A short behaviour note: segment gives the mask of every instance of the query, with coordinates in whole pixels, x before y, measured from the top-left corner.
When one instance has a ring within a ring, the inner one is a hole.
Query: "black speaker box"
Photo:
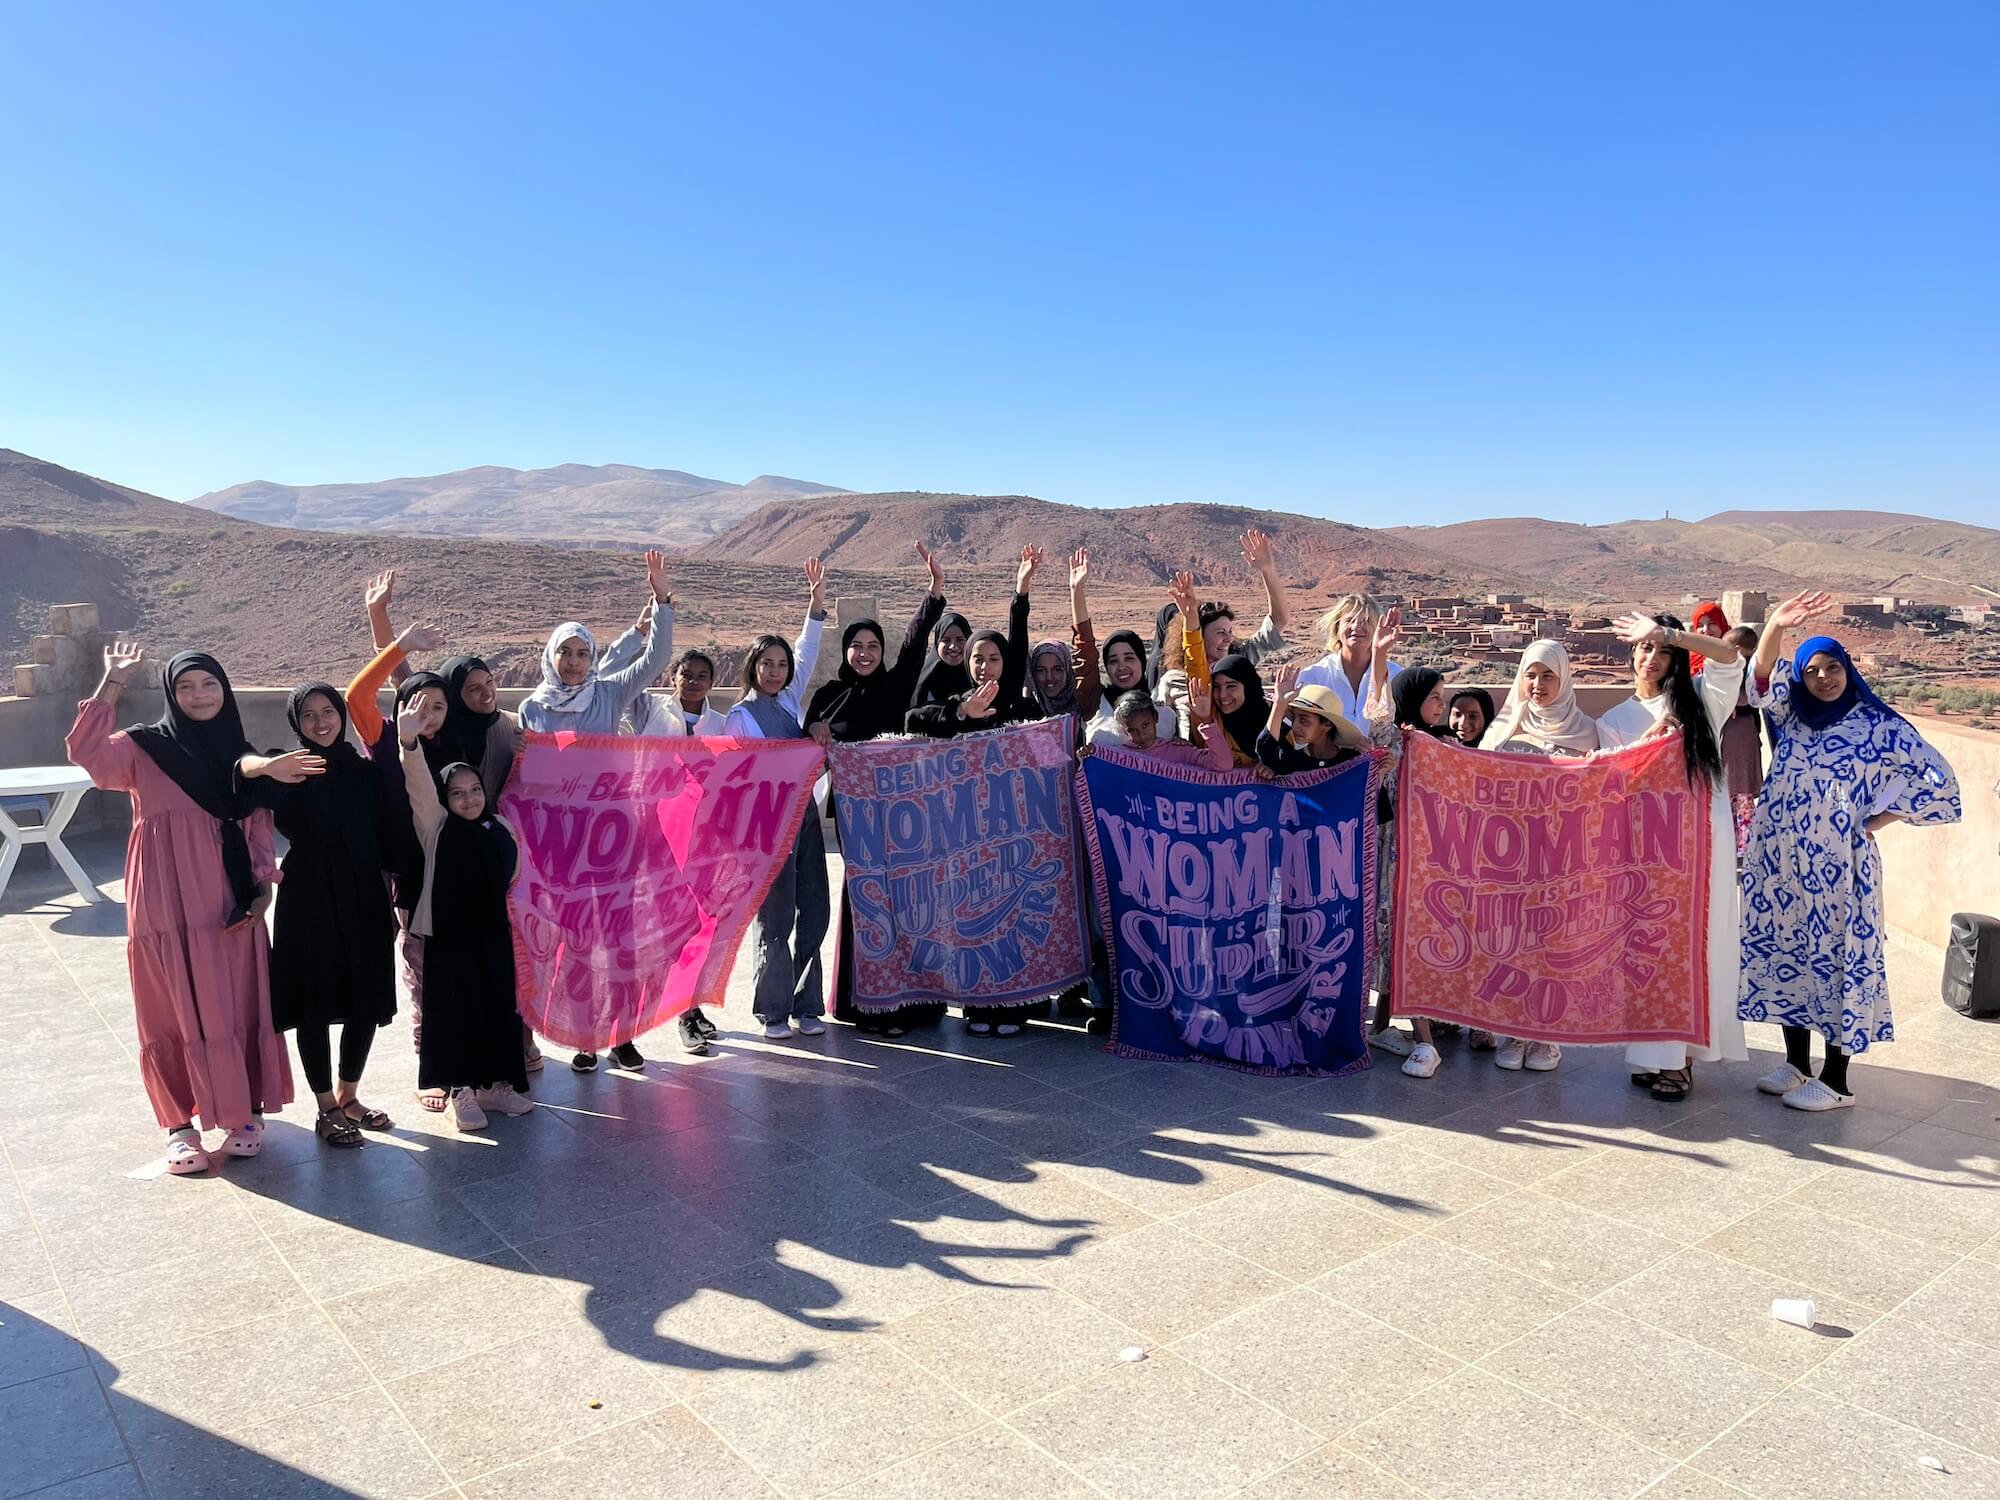
[[[1954,1009],[1970,1017],[1989,1018],[2000,1015],[2000,919],[1975,913],[1954,913],[1951,919],[1951,933],[1946,953],[1941,989],[1943,1000]]]

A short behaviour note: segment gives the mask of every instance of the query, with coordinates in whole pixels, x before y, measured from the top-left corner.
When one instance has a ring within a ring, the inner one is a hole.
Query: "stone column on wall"
[[[96,683],[102,647],[98,606],[86,603],[55,605],[49,611],[47,632],[31,638],[29,660],[14,667],[12,694],[21,697],[56,696],[79,697]]]

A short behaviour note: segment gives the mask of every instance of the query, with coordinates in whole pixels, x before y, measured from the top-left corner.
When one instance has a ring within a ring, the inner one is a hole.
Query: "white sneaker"
[[[175,1175],[192,1175],[210,1170],[211,1161],[203,1148],[199,1136],[188,1132],[178,1132],[169,1136],[165,1156],[166,1172]]]
[[[1524,1066],[1531,1071],[1553,1071],[1558,1067],[1562,1056],[1562,1050],[1559,1044],[1536,1041],[1529,1044],[1525,1049]]]
[[[535,1107],[534,1101],[521,1093],[510,1084],[502,1082],[494,1085],[491,1089],[474,1091],[477,1105],[483,1109],[517,1117],[533,1111]]]
[[[1370,1030],[1367,1040],[1370,1046],[1395,1056],[1407,1058],[1412,1055],[1417,1045],[1412,1034],[1391,1026],[1378,1030]]]
[[[485,1128],[488,1122],[471,1089],[459,1088],[451,1094],[448,1109],[455,1127],[462,1132],[476,1131]]]
[[[1517,1071],[1523,1068],[1528,1044],[1518,1039],[1512,1038],[1500,1038],[1497,1043],[1494,1056],[1495,1065],[1503,1070]]]
[[[1418,1044],[1402,1064],[1401,1071],[1408,1076],[1425,1079],[1432,1077],[1440,1066],[1441,1058],[1437,1048],[1430,1044]]]
[[[1856,1103],[1852,1095],[1842,1095],[1815,1077],[1784,1094],[1781,1101],[1786,1107],[1815,1112],[1822,1112],[1851,1107]]]
[[[792,1034],[789,1024],[783,1021],[766,1024],[763,1029],[763,1034],[766,1040],[777,1041],[789,1040]]]
[[[820,1018],[812,1016],[805,1016],[796,1019],[796,1028],[799,1034],[810,1037],[816,1037],[825,1034],[827,1028]]]
[[[1808,1076],[1787,1062],[1755,1082],[1757,1090],[1763,1094],[1783,1096],[1809,1081]]]

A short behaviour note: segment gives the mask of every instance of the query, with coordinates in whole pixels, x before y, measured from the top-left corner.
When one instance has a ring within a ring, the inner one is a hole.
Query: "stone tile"
[[[977,1109],[1016,1105],[1052,1092],[1044,1081],[1023,1068],[975,1060],[959,1060],[890,1079],[887,1085],[891,1092],[919,1108],[945,1114],[948,1119]]]
[[[2000,1295],[1995,1295],[1993,1262],[1974,1256],[1959,1262],[1894,1310],[1898,1317],[1912,1320],[1939,1331],[1985,1345],[1990,1350],[2000,1351]]]
[[[827,1162],[811,1162],[770,1174],[751,1186],[728,1181],[682,1198],[681,1203],[713,1222],[723,1231],[761,1251],[786,1241],[815,1242],[845,1228],[882,1220],[905,1209],[897,1199]]]
[[[978,1410],[879,1339],[862,1339],[822,1360],[780,1376],[725,1382],[695,1396],[689,1406],[702,1420],[787,1496],[820,1496],[982,1425]]]
[[[1873,1228],[1908,1237],[1950,1252],[1964,1254],[2000,1230],[2000,1193],[1993,1185],[1848,1169],[1825,1173],[1788,1194],[1788,1201]]]
[[[1461,1367],[1460,1361],[1314,1291],[1300,1288],[1270,1299],[1176,1342],[1172,1351],[1325,1437],[1333,1437],[1441,1380]]]
[[[1422,1228],[1468,1211],[1511,1191],[1511,1185],[1474,1170],[1458,1168],[1398,1137],[1361,1145],[1338,1158],[1336,1185],[1363,1206]]]
[[[1264,1181],[1268,1174],[1261,1165],[1240,1159],[1234,1151],[1220,1149],[1210,1141],[1195,1138],[1188,1128],[1174,1128],[1149,1135],[1136,1136],[1061,1164],[1055,1169],[1095,1191],[1109,1195],[1150,1216],[1165,1217],[1199,1204],[1228,1196]]]
[[[1696,1168],[1659,1154],[1611,1149],[1534,1184],[1536,1192],[1622,1221],[1679,1243],[1694,1243],[1764,1206],[1781,1193],[1782,1187],[1770,1178],[1732,1172],[1724,1168]]]
[[[931,1500],[942,1495],[958,1500],[1091,1500],[1098,1494],[1067,1469],[1006,1428],[996,1425],[978,1429],[841,1490],[842,1500]]]
[[[200,1260],[227,1255],[259,1240],[259,1233],[237,1195],[176,1198],[170,1194],[125,1207],[41,1222],[43,1242],[60,1284],[73,1289],[95,1280],[191,1259]]]
[[[1167,1342],[1205,1327],[1242,1308],[1287,1289],[1286,1280],[1201,1240],[1170,1223],[1155,1223],[1041,1268],[1041,1275],[1115,1320],[1138,1330],[1147,1341]]]
[[[1746,1492],[1684,1464],[1642,1492],[1642,1500],[1744,1500]]]
[[[555,1282],[573,1282],[575,1296],[593,1295],[613,1300],[663,1299],[684,1292],[690,1282],[749,1262],[759,1256],[759,1244],[723,1230],[685,1204],[669,1203],[521,1244],[518,1253],[540,1273]]]
[[[186,1177],[167,1176],[162,1168],[165,1134],[156,1132],[147,1151],[136,1155],[120,1144],[95,1149],[60,1163],[16,1164],[19,1184],[29,1209],[44,1228],[75,1219],[101,1224],[150,1215],[161,1216],[197,1202],[216,1212],[233,1196],[220,1172]]]
[[[538,1108],[526,1117],[494,1120],[484,1132],[458,1132],[446,1115],[428,1113],[407,1093],[396,1106],[397,1139],[436,1187],[461,1188],[507,1176],[557,1177],[584,1166],[627,1143],[628,1139],[572,1127],[564,1111],[540,1106],[544,1085],[538,1078],[534,1084]]]
[[[669,1185],[637,1151],[567,1159],[558,1170],[532,1168],[459,1185],[455,1190],[459,1199],[507,1244],[518,1245],[670,1201]]]
[[[1112,1074],[1077,1084],[1073,1091],[1093,1104],[1137,1121],[1146,1130],[1196,1123],[1204,1117],[1240,1109],[1254,1109],[1268,1101],[1250,1085],[1283,1080],[1263,1080],[1218,1067],[1176,1062],[1149,1062],[1125,1059]]]
[[[1936,1108],[1918,1118],[1931,1125],[1992,1139],[2000,1139],[2000,1092],[1987,1087],[1945,1086],[1936,1089]],[[1933,1097],[1932,1091],[1925,1091],[1922,1096],[1926,1101]]]
[[[101,1363],[104,1382],[124,1432],[136,1451],[163,1440],[173,1441],[182,1427],[191,1426],[224,1438],[239,1438],[254,1427],[367,1383],[367,1375],[341,1336],[317,1308],[305,1306],[171,1345]],[[216,1372],[227,1370],[233,1384],[258,1393],[253,1401],[233,1402],[217,1398]]]
[[[176,1262],[167,1271],[156,1268],[94,1279],[67,1290],[79,1336],[103,1357],[116,1360],[146,1349],[204,1335],[300,1306],[307,1301],[306,1293],[280,1257],[261,1239],[244,1241],[208,1256]]]
[[[1690,1466],[1725,1481],[1752,1496],[1821,1494],[1865,1497],[1869,1500],[1935,1500],[1942,1492],[1966,1496],[2000,1496],[2000,1465],[1922,1433],[1795,1385],[1755,1411],[1695,1457]],[[1949,1471],[1948,1479],[1918,1462],[1925,1455],[1940,1459]],[[1800,1442],[1805,1434],[1817,1435],[1822,1441]]]
[[[1952,1254],[1913,1240],[1835,1218],[1789,1202],[1780,1201],[1702,1241],[1699,1248],[1758,1267],[1774,1275],[1886,1313],[1953,1264]]]
[[[606,1347],[602,1338],[588,1326],[542,1326],[523,1337],[388,1383],[385,1390],[455,1482],[526,1459],[546,1448],[551,1432],[569,1437],[597,1431],[648,1415],[671,1403],[664,1385],[653,1379],[645,1362]]]
[[[1521,1192],[1476,1209],[1430,1231],[1438,1238],[1582,1297],[1591,1296],[1676,1252],[1676,1242],[1560,1200]]]
[[[1416,1491],[1337,1444],[1330,1443],[1290,1465],[1255,1482],[1240,1493],[1247,1500],[1323,1500],[1334,1496],[1342,1500],[1420,1500]]]
[[[1781,1389],[1783,1382],[1738,1361],[1609,1310],[1586,1304],[1484,1357],[1479,1366],[1646,1446],[1683,1459]]]
[[[1457,1166],[1473,1169],[1517,1186],[1533,1183],[1591,1158],[1606,1149],[1604,1143],[1584,1137],[1575,1127],[1547,1125],[1523,1115],[1517,1097],[1492,1105],[1460,1111],[1431,1122],[1411,1126],[1399,1139]]]
[[[229,1170],[229,1181],[241,1191],[252,1222],[272,1236],[297,1233],[334,1221],[350,1220],[429,1193],[434,1185],[410,1153],[391,1146],[366,1146],[358,1150],[327,1150],[315,1143],[317,1154],[305,1162],[288,1165],[261,1157]]]
[[[1173,1222],[1204,1239],[1288,1279],[1303,1282],[1399,1241],[1414,1231],[1414,1226],[1362,1208],[1353,1198],[1325,1185],[1278,1178],[1182,1213]]]
[[[154,1493],[182,1500],[251,1496],[258,1499],[355,1494],[391,1500],[420,1500],[448,1487],[446,1477],[390,1402],[377,1391],[369,1388],[295,1411],[281,1419],[249,1428],[234,1444],[199,1427],[186,1424],[139,1451],[140,1470]]]
[[[2000,1353],[1918,1323],[1891,1316],[1874,1324],[1805,1376],[1801,1384],[1846,1403],[1920,1429],[1991,1459],[2000,1459]]]
[[[0,1387],[16,1385],[80,1367],[86,1363],[85,1349],[74,1339],[72,1320],[61,1294],[50,1292],[0,1301]]]
[[[1120,1350],[1142,1340],[1135,1331],[1060,1290],[1040,1285],[971,1291],[882,1328],[880,1336],[960,1393],[991,1414],[1002,1416],[1031,1401],[1080,1382],[1117,1363]]]
[[[149,1500],[137,1470],[127,1464],[103,1470],[34,1492],[33,1500]]]
[[[1495,1477],[1505,1475],[1505,1494],[1521,1499],[1583,1500],[1587,1497],[1631,1497],[1669,1470],[1670,1461],[1620,1436],[1580,1420],[1519,1388],[1477,1369],[1468,1369],[1348,1434],[1344,1445],[1427,1495],[1442,1500],[1482,1500],[1494,1494]],[[1478,1441],[1440,1442],[1440,1432],[1478,1434]]]
[[[768,1262],[824,1283],[837,1295],[829,1310],[841,1317],[873,1327],[903,1319],[959,1296],[967,1284],[1005,1286],[1020,1283],[1032,1269],[1008,1258],[989,1263],[985,1258],[961,1256],[947,1258],[946,1247],[931,1240],[923,1228],[900,1221],[870,1223],[835,1233],[816,1243],[789,1242],[772,1249]]]
[[[1314,1289],[1382,1320],[1406,1334],[1464,1360],[1474,1359],[1562,1314],[1580,1299],[1548,1283],[1534,1280],[1433,1237],[1419,1234],[1331,1272],[1311,1283]]]
[[[562,1298],[517,1255],[506,1250],[407,1280],[329,1301],[326,1310],[376,1377],[386,1382],[511,1340],[526,1330],[558,1316]]]
[[[976,1192],[989,1182],[1029,1182],[1044,1169],[1029,1166],[985,1137],[956,1125],[940,1121],[915,1131],[847,1150],[833,1159],[837,1166],[913,1207],[925,1207],[968,1190]]]
[[[1616,1287],[1599,1299],[1602,1306],[1630,1316],[1782,1378],[1793,1379],[1839,1350],[1842,1340],[1872,1324],[1876,1315],[1860,1305],[1831,1298],[1818,1298],[1820,1327],[1809,1331],[1775,1320],[1769,1312],[1773,1299],[1802,1295],[1799,1285],[1699,1250],[1687,1250]]]
[[[663,1186],[671,1196],[683,1199],[737,1185],[821,1158],[809,1141],[773,1132],[744,1116],[735,1117],[662,1136],[632,1140],[606,1152],[624,1174],[639,1174]]]
[[[1094,1190],[1062,1169],[1042,1167],[1027,1181],[986,1182],[925,1208],[920,1219],[899,1212],[898,1217],[921,1223],[926,1236],[946,1259],[964,1258],[969,1262],[1010,1257],[1033,1259],[1069,1255],[1153,1221],[1150,1215],[1119,1199]]]
[[[7,1435],[6,1463],[0,1466],[0,1497],[21,1496],[126,1463],[126,1453],[95,1377],[88,1368],[76,1368],[28,1382],[0,1387],[0,1432]]]
[[[1008,1424],[1107,1496],[1167,1500],[1199,1500],[1236,1491],[1258,1476],[1312,1450],[1319,1440],[1305,1427],[1237,1391],[1170,1352],[1161,1351],[1138,1363],[1122,1364],[1069,1391],[1048,1398],[1013,1415]]]
[[[636,1496],[700,1495],[705,1500],[777,1500],[777,1493],[683,1407],[678,1407],[544,1452],[524,1462],[494,1471],[459,1487],[468,1500],[627,1500]]]
[[[1070,1094],[1059,1092],[959,1113],[955,1117],[958,1124],[990,1140],[1010,1154],[1032,1163],[1077,1161],[1090,1158],[1125,1141],[1146,1136],[1148,1128],[1130,1116]]]
[[[326,1301],[443,1269],[460,1262],[485,1257],[503,1248],[498,1236],[451,1195],[436,1191],[422,1197],[384,1204],[339,1223],[318,1223],[271,1235],[271,1243],[313,1297]]]

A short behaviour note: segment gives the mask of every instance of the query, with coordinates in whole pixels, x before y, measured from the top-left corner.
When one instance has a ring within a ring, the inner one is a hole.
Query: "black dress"
[[[504,1081],[526,1092],[522,1026],[516,1007],[514,956],[506,893],[515,871],[518,848],[504,824],[491,816],[476,822],[447,813],[439,830],[430,872],[430,931],[425,946],[424,1021],[419,1052],[419,1088],[485,1088]]]

